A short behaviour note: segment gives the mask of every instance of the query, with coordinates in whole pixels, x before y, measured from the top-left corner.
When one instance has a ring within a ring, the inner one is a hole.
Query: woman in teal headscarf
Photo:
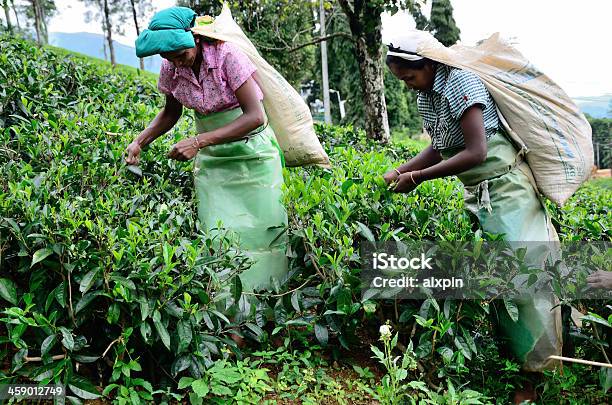
[[[253,265],[240,276],[245,291],[270,288],[272,277],[280,281],[287,274],[287,259],[285,254],[287,215],[281,200],[282,174],[282,154],[267,120],[262,104],[263,94],[254,79],[255,66],[235,45],[220,41],[213,41],[192,33],[196,15],[192,10],[182,7],[173,7],[157,13],[135,42],[138,58],[158,54],[164,58],[157,87],[166,97],[165,106],[146,129],[127,147],[127,164],[137,164],[141,149],[171,129],[182,115],[183,106],[195,110],[196,134],[175,144],[169,154],[170,158],[183,161],[195,159],[194,168],[195,185],[198,202],[198,215],[204,229],[214,234],[219,230],[218,224],[237,235],[241,251],[253,260]]]

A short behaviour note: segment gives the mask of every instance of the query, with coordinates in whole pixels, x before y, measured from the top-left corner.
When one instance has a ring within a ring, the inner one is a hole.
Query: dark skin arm
[[[174,145],[168,155],[170,158],[183,161],[192,159],[202,147],[229,142],[243,137],[251,131],[264,123],[265,117],[260,102],[257,97],[256,86],[254,79],[250,77],[241,87],[236,90],[235,94],[243,112],[241,116],[229,124],[210,132],[200,134],[195,137],[184,139]],[[172,96],[167,95],[165,106],[146,129],[126,148],[127,155],[126,164],[138,164],[141,149],[174,127],[182,113],[183,106]]]
[[[183,140],[174,145],[168,156],[173,159],[184,161],[192,159],[202,147],[230,142],[241,138],[260,126],[265,122],[265,116],[260,101],[257,96],[256,85],[255,80],[251,77],[236,90],[235,94],[242,110],[243,114],[231,123],[212,131],[200,134],[195,137]]]
[[[475,104],[466,110],[460,120],[460,124],[465,141],[465,148],[448,160],[441,161],[429,167],[408,171],[397,177],[397,184],[393,191],[406,193],[415,189],[421,182],[437,178],[446,177],[459,174],[476,166],[485,161],[487,154],[487,148],[483,116],[481,107]]]
[[[387,184],[394,182],[398,177],[402,173],[419,170],[432,166],[440,162],[442,159],[438,151],[434,150],[432,146],[429,145],[417,155],[407,162],[403,164],[396,169],[391,170],[384,174],[384,178]]]
[[[165,106],[157,115],[146,129],[140,133],[138,137],[127,147],[126,152],[127,152],[126,163],[131,165],[138,164],[140,155],[141,149],[151,143],[156,139],[170,130],[174,126],[181,116],[183,107],[173,96],[167,94]]]

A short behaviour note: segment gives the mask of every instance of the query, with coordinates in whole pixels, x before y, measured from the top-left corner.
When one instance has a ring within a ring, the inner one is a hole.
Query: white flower
[[[383,338],[387,338],[391,336],[391,326],[386,324],[380,326],[379,331],[382,339]]]

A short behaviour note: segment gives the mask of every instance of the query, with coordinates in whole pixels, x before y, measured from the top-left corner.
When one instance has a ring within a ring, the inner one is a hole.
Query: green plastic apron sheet
[[[541,242],[558,241],[558,237],[535,188],[531,171],[517,150],[503,133],[499,132],[489,139],[487,158],[484,163],[458,175],[465,188],[464,195],[465,207],[477,217],[484,231],[496,234],[504,234],[504,240],[522,242]],[[547,358],[551,355],[561,355],[562,340],[560,307],[556,306],[558,302],[551,291],[540,291],[514,301],[519,311],[519,319],[515,322],[511,319],[501,304],[498,308],[499,326],[509,346],[526,371],[539,371],[556,366],[557,362]],[[530,264],[541,265],[545,253],[550,253],[548,243],[543,243],[540,250],[535,243],[530,243],[526,259]],[[457,149],[442,152],[443,159],[447,159],[457,153]]]
[[[218,224],[238,236],[241,251],[253,261],[253,266],[241,273],[240,278],[245,291],[268,289],[272,287],[271,277],[281,281],[287,274],[286,244],[287,214],[282,202],[283,168],[282,158],[272,130],[267,124],[249,133],[247,138],[227,143],[205,147],[200,150],[195,159],[194,175],[198,204],[198,215],[203,228],[213,234],[219,231]],[[232,122],[242,114],[240,107],[233,109],[204,116],[196,113],[195,117],[197,132],[201,133],[213,130]]]

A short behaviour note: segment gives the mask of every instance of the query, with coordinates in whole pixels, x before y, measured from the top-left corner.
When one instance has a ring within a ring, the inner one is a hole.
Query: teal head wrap
[[[173,7],[159,11],[155,14],[149,24],[148,29],[143,30],[136,40],[136,53],[138,57],[144,57],[167,52],[172,52],[195,47],[195,42],[190,29],[194,26],[196,14],[193,10],[185,7]]]

